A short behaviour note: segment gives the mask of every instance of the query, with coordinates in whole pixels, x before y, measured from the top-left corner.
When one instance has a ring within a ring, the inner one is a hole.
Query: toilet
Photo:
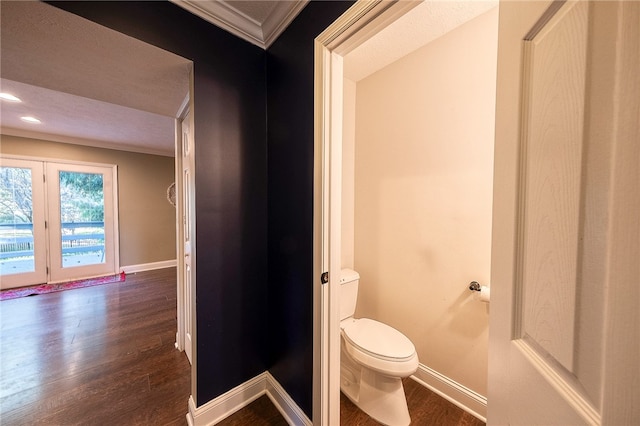
[[[358,293],[359,273],[350,269],[342,269],[341,274],[340,314],[341,342],[341,390],[357,407],[382,424],[390,426],[405,426],[411,423],[401,378],[411,376],[418,368],[418,357],[413,343],[399,331],[383,323],[367,318],[354,319],[354,315]]]

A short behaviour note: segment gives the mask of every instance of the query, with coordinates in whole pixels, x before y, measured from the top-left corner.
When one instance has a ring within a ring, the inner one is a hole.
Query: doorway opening
[[[480,363],[487,363],[488,309],[467,290],[469,281],[490,281],[492,173],[497,39],[497,3],[483,5],[487,8],[450,17],[451,27],[422,44],[393,27],[404,19],[426,26],[440,4],[423,3],[385,8],[382,4],[353,8],[317,39],[316,50],[317,93],[316,196],[316,240],[318,272],[329,271],[329,285],[317,287],[316,298],[319,316],[316,341],[323,349],[325,371],[316,378],[321,394],[327,398],[314,415],[314,420],[326,418],[329,424],[339,421],[340,346],[339,279],[342,268],[356,269],[361,277],[356,316],[382,320],[408,335],[423,356],[415,378],[482,420],[486,415],[486,377],[476,374],[478,364],[473,362],[454,373],[443,356],[452,340],[478,349]],[[380,51],[375,42],[389,29],[397,41],[384,41],[395,47],[400,40],[411,39],[397,57],[380,61],[377,67],[362,71],[354,67],[355,58],[365,66],[373,62],[370,51]],[[465,49],[477,42],[473,31],[490,31],[483,43],[491,54],[475,63]],[[430,353],[423,343],[430,338],[441,339],[442,352]],[[428,315],[430,299],[439,300]],[[484,18],[484,28],[471,28]],[[463,71],[475,68],[482,77]],[[475,252],[465,235],[477,243]],[[463,260],[457,252],[471,251]],[[480,181],[481,191],[469,188]],[[460,264],[452,267],[450,259],[455,257]],[[455,80],[462,73],[460,86]],[[484,89],[481,96],[473,90]],[[463,47],[451,49],[456,43]]]

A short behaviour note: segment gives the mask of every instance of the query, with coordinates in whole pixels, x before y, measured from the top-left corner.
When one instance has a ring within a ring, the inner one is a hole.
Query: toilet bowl
[[[353,319],[359,274],[351,270],[343,270],[341,280],[341,391],[358,407],[380,423],[390,426],[405,426],[411,423],[401,378],[411,376],[418,368],[418,357],[412,342],[399,331],[383,323],[367,318]]]

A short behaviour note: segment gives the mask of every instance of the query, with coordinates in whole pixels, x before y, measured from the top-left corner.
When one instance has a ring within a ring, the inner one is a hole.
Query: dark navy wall
[[[268,180],[269,324],[270,372],[310,418],[312,413],[313,335],[313,282],[320,277],[313,277],[313,234],[314,94],[314,39],[318,35],[352,5],[352,1],[312,1],[267,51],[268,146]]]
[[[352,5],[352,1],[311,1],[285,32],[268,50],[265,70],[265,52],[168,2],[50,1],[55,6],[194,61],[194,112],[196,148],[197,304],[197,404],[201,405],[268,369],[310,418],[312,411],[313,325],[313,241],[313,39]]]
[[[195,180],[196,185],[197,279],[197,404],[201,405],[267,369],[267,209],[266,95],[265,88],[265,52],[168,2],[71,2],[49,2],[60,8],[194,61],[194,109],[196,152]]]

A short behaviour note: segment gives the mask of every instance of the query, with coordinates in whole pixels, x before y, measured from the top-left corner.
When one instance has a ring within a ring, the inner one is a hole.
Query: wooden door
[[[492,264],[492,295],[490,333],[488,416],[489,424],[637,424],[640,420],[640,390],[636,382],[640,376],[640,318],[637,307],[640,300],[637,282],[640,260],[640,181],[638,171],[640,167],[640,2],[521,2],[503,1],[500,12]]]

